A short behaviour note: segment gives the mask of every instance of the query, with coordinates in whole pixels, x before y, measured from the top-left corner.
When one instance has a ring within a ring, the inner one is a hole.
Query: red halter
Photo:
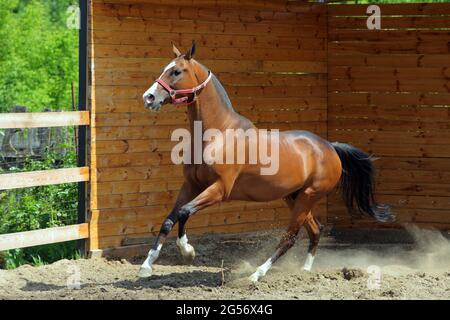
[[[160,78],[156,80],[156,83],[160,84],[169,94],[171,99],[171,103],[175,105],[178,104],[191,103],[195,101],[197,97],[197,92],[206,87],[212,76],[212,75],[211,71],[208,71],[208,76],[206,80],[204,82],[197,86],[191,89],[182,89],[178,90],[174,89]],[[188,96],[186,96],[190,94],[194,94],[193,98],[190,102]],[[182,97],[178,98],[175,97],[180,95],[184,95]]]

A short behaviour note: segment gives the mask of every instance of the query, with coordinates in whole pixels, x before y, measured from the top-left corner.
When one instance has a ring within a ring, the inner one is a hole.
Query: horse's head
[[[192,46],[185,54],[181,54],[179,50],[173,44],[173,53],[175,54],[175,58],[166,66],[160,76],[144,94],[143,97],[145,108],[155,111],[158,111],[162,105],[170,103],[176,104],[183,103],[189,103],[194,101],[196,97],[196,93],[204,87],[209,80],[210,77],[203,83],[199,85],[199,81],[196,76],[195,72],[197,63],[193,58],[196,49],[195,42],[193,42]]]

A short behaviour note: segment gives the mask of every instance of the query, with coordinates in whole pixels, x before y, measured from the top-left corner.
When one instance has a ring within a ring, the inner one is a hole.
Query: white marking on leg
[[[249,279],[253,282],[257,282],[261,277],[265,276],[269,269],[271,268],[272,264],[271,258],[265,262],[265,263],[258,267],[256,271],[251,275]]]
[[[139,277],[150,277],[152,274],[152,266],[159,256],[160,251],[162,247],[162,244],[159,244],[156,250],[151,249],[149,252],[147,257],[143,264],[142,264],[138,274]]]
[[[188,243],[188,239],[186,234],[185,233],[182,237],[177,239],[176,243],[179,248],[181,253],[183,257],[191,257],[195,256],[195,251],[193,247]]]
[[[310,253],[308,253],[307,256],[304,266],[304,268],[303,269],[307,271],[311,271],[314,260],[314,256]]]

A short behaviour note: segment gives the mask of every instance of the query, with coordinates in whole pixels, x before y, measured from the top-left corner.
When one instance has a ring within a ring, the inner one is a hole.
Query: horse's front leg
[[[219,202],[223,200],[225,192],[225,188],[223,187],[223,183],[219,180],[214,183],[206,189],[199,195],[193,200],[185,205],[180,209],[178,217],[179,221],[178,237],[177,241],[177,245],[179,248],[182,256],[185,263],[191,263],[195,258],[195,251],[193,247],[188,242],[185,226],[190,216],[191,216],[200,210],[207,207]]]
[[[152,266],[154,262],[158,259],[161,249],[168,235],[179,220],[179,211],[182,206],[190,201],[194,198],[196,194],[194,188],[190,185],[188,183],[184,183],[181,189],[176,202],[173,208],[162,224],[160,231],[146,259],[142,265],[139,271],[139,277],[150,277],[152,274]]]
[[[172,229],[175,223],[179,221],[183,224],[181,229],[184,230],[184,226],[188,218],[200,210],[223,200],[225,192],[225,189],[221,181],[216,181],[191,201],[180,207],[179,205],[180,201],[178,201],[174,208],[162,225],[160,233],[142,266],[139,272],[139,277],[150,277],[152,273],[152,265],[158,257],[163,244],[167,236]],[[177,241],[177,244],[180,248],[182,254],[195,254],[192,246],[187,243],[187,238],[184,233]]]

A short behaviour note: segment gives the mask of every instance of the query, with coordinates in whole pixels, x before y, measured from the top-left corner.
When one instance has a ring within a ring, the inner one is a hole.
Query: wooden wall
[[[170,134],[174,129],[187,126],[184,107],[167,106],[159,113],[151,113],[144,110],[141,97],[171,58],[171,41],[186,49],[194,38],[198,45],[197,59],[210,68],[224,84],[237,110],[255,122],[260,127],[311,130],[330,140],[351,143],[381,158],[376,163],[378,171],[377,198],[393,205],[399,221],[387,227],[396,227],[405,222],[450,229],[450,82],[450,4],[421,4],[381,5],[383,31],[367,30],[366,5],[314,4],[301,1],[213,0],[91,0],[90,36],[92,133],[91,142],[91,178],[90,250],[141,244],[159,230],[160,223],[170,210],[182,181],[181,167],[170,164]],[[267,203],[226,203],[203,211],[190,220],[187,233],[251,231],[276,227],[287,222],[288,211],[282,201]],[[357,220],[351,218],[336,195],[332,195],[318,207],[321,217],[334,226],[354,227],[381,226],[367,219]]]
[[[90,250],[142,243],[145,239],[159,231],[160,224],[173,205],[182,180],[182,167],[170,164],[170,132],[187,124],[184,107],[165,106],[160,113],[151,113],[143,109],[142,95],[172,58],[171,41],[186,50],[194,38],[198,45],[196,58],[212,70],[224,84],[236,109],[262,127],[289,129],[293,128],[313,131],[326,138],[327,132],[327,47],[326,7],[297,1],[214,0],[192,1],[185,0],[147,1],[91,0],[91,107],[92,111],[91,170],[92,174],[91,189]],[[221,232],[238,232],[271,228],[285,223],[289,213],[283,201],[267,203],[252,203],[234,202],[212,207],[196,215],[188,222],[188,233]],[[325,214],[326,201],[317,209]]]
[[[328,138],[333,141],[337,140],[353,144],[381,158],[376,163],[378,170],[377,198],[393,205],[398,217],[398,223],[413,222],[419,225],[448,229],[450,225],[450,28],[450,3],[440,4],[419,4],[381,5],[381,27],[389,30],[368,30],[366,26],[366,5],[329,5],[328,17],[329,55]],[[360,227],[374,224],[366,220],[352,220],[336,197],[330,197],[328,208],[328,222],[334,225]]]

